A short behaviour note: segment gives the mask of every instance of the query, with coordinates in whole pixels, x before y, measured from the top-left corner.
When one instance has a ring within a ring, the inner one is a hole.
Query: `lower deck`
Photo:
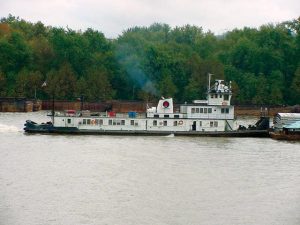
[[[269,132],[266,130],[247,130],[225,131],[160,131],[150,130],[152,131],[144,130],[115,130],[83,129],[79,129],[75,127],[55,127],[51,125],[45,124],[44,125],[32,124],[32,121],[27,121],[24,130],[28,133],[54,134],[59,134],[82,135],[111,135],[146,136],[170,136],[168,135],[177,136],[195,136],[202,137],[200,136],[211,137],[261,137],[259,138],[269,137]]]
[[[207,119],[202,119],[168,118],[124,118],[110,117],[106,118],[92,117],[80,117],[56,116],[53,123],[55,127],[74,127],[80,130],[102,131],[159,131],[157,132],[166,131],[178,132],[197,131],[208,131],[212,132],[233,130],[233,120]]]

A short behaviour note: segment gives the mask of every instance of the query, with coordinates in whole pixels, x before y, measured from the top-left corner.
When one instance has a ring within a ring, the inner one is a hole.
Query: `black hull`
[[[229,131],[217,131],[213,132],[199,131],[151,131],[115,130],[81,130],[75,127],[55,127],[50,124],[36,124],[31,121],[26,121],[25,128],[24,127],[25,132],[29,133],[52,134],[59,134],[96,135],[111,135],[146,136],[166,136],[170,135],[179,136],[195,136],[218,137],[258,137],[260,138],[269,137],[269,132],[266,130],[251,130]]]

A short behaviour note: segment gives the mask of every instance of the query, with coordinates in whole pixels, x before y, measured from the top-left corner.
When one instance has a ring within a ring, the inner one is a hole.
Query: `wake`
[[[0,133],[13,132],[19,132],[20,130],[18,127],[14,126],[7,125],[3,124],[0,124]]]

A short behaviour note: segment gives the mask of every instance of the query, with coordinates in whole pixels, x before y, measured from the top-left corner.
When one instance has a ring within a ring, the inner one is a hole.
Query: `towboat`
[[[174,110],[173,98],[161,98],[156,107],[147,107],[144,113],[130,112],[125,113],[107,112],[96,112],[70,110],[59,112],[52,111],[50,115],[51,121],[44,124],[37,124],[30,120],[26,121],[24,130],[28,133],[53,133],[76,134],[103,134],[126,135],[168,135],[205,136],[225,136],[248,137],[265,137],[269,135],[267,131],[269,124],[269,117],[261,118],[256,125],[255,129],[234,129],[234,107],[231,103],[232,93],[231,82],[227,83],[223,80],[216,80],[211,86],[209,78],[209,82],[206,100],[194,100],[191,104],[185,103],[180,105]],[[263,128],[260,124],[264,124]]]

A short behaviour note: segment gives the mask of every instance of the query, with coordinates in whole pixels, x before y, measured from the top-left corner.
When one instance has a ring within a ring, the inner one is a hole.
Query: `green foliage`
[[[85,79],[81,78],[78,82],[79,82],[77,86],[78,88],[78,92],[79,96],[84,96],[86,100],[90,101],[97,100],[97,101],[102,100],[108,100],[113,98],[115,94],[114,90],[113,90],[109,81],[107,72],[104,70],[98,70],[94,68],[89,70],[88,69]]]
[[[0,96],[6,96],[6,77],[2,71],[0,71]]]
[[[296,71],[295,74],[292,84],[290,88],[290,92],[291,100],[293,104],[300,104],[300,66],[299,66]]]
[[[141,99],[147,101],[153,101],[161,96],[174,97],[176,101],[188,101],[205,97],[208,73],[214,74],[213,78],[231,80],[233,89],[233,102],[239,104],[299,104],[300,76],[299,68],[300,58],[300,18],[275,25],[271,24],[264,25],[257,29],[251,28],[235,29],[224,34],[217,36],[211,32],[204,32],[201,27],[188,25],[172,28],[168,24],[155,23],[148,27],[134,27],[127,30],[115,40],[108,40],[102,33],[89,28],[83,32],[47,26],[40,22],[32,23],[10,15],[0,20],[0,96],[24,96],[30,98],[52,98],[73,100],[83,95],[87,101],[104,101],[110,99]],[[45,80],[47,84],[46,88],[41,85]]]

